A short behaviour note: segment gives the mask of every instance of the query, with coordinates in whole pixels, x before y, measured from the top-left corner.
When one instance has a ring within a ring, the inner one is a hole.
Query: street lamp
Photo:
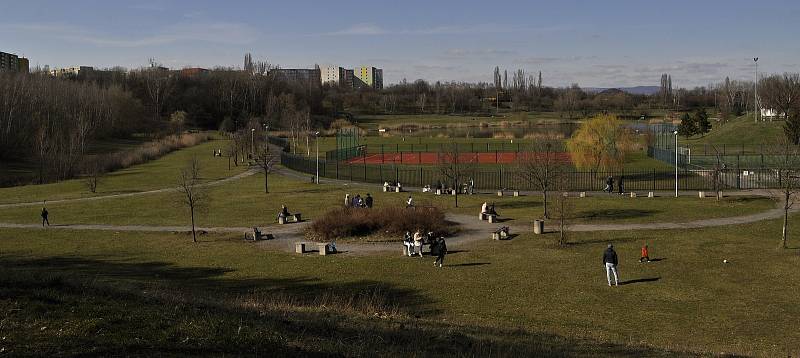
[[[268,137],[269,139],[268,135],[269,125],[265,124],[264,123],[265,133],[265,146],[267,149],[268,151],[269,146],[269,142]]]
[[[674,131],[675,139],[675,196],[677,199],[678,195],[678,143],[678,131],[676,130]]]
[[[255,149],[254,138],[255,128],[251,128],[251,152],[254,153],[255,153]]]
[[[758,118],[760,113],[760,109],[758,104],[757,87],[758,75],[758,71],[757,62],[759,58],[755,57],[753,58],[755,66],[754,83],[754,116],[755,122],[758,122]]]
[[[315,139],[316,153],[316,175],[315,180],[316,184],[319,184],[319,146],[318,139],[320,132],[318,132],[320,131],[314,132]]]

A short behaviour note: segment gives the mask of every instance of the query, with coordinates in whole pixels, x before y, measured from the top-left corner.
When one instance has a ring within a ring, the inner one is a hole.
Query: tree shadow
[[[649,259],[648,263],[649,262],[657,262],[661,261],[666,260],[665,256],[664,258],[655,258]]]
[[[660,277],[655,277],[653,278],[646,278],[623,281],[622,281],[618,284],[622,285],[626,285],[639,283],[654,282],[660,280]]]
[[[660,212],[656,210],[632,209],[599,209],[595,210],[582,211],[577,214],[575,218],[578,219],[584,219],[593,221],[609,219],[613,220],[618,219],[625,219],[638,218],[650,216]]]
[[[665,356],[675,352],[627,344],[619,344],[567,337],[522,329],[451,323],[433,319],[417,319],[413,317],[431,317],[442,313],[435,307],[436,301],[419,291],[377,281],[328,282],[312,277],[274,278],[247,278],[247,273],[238,279],[234,269],[222,267],[180,267],[164,262],[135,262],[125,259],[64,257],[24,258],[0,255],[0,300],[13,299],[13,304],[26,309],[13,310],[4,320],[4,326],[12,328],[3,343],[6,353],[13,356],[35,351],[37,355],[89,355],[96,356],[141,355],[196,356],[204,355],[273,356],[585,356],[596,354],[614,356]],[[92,326],[85,330],[56,330],[76,324]],[[489,265],[485,261],[447,266],[462,267]],[[424,344],[419,346],[420,337],[425,337]]]

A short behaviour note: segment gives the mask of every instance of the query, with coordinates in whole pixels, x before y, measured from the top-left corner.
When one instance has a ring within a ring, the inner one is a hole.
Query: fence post
[[[424,186],[423,183],[423,169],[420,165],[419,170],[419,181],[418,186],[420,187]]]
[[[395,171],[395,184],[399,182],[399,171],[396,164],[394,165]]]

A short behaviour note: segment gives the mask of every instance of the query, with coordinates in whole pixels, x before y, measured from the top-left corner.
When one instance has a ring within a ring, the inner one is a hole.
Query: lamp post
[[[320,132],[318,132],[320,131],[314,132],[315,139],[316,155],[316,173],[315,180],[316,184],[319,184],[319,146],[318,139]]]
[[[759,58],[755,57],[753,58],[755,66],[754,81],[754,116],[755,122],[758,122],[760,111],[759,105],[758,104],[757,87],[758,75],[758,71],[757,62]]]
[[[265,124],[264,124],[265,132],[265,146],[267,149],[268,151],[269,145],[268,135],[269,125]]]
[[[254,138],[255,128],[251,128],[251,153],[255,153],[255,149]]]
[[[676,130],[674,131],[675,139],[675,196],[677,199],[678,195],[678,173],[679,169],[678,164],[678,131]]]

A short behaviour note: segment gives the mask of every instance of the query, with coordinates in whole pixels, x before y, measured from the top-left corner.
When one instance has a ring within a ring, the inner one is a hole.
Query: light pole
[[[678,195],[678,170],[679,172],[678,165],[678,131],[676,130],[674,131],[675,139],[675,196],[677,199]]]
[[[315,180],[316,184],[319,184],[319,146],[318,139],[320,132],[318,131],[314,133],[315,138],[316,154],[316,175]]]
[[[269,125],[265,124],[264,124],[265,132],[265,148],[269,149],[269,144],[268,135]]]
[[[255,149],[254,138],[255,128],[251,128],[251,153],[255,153]]]
[[[754,114],[755,122],[758,122],[758,118],[760,113],[760,109],[758,105],[757,87],[758,75],[758,71],[757,62],[759,58],[758,57],[754,57],[755,70],[754,77]]]

